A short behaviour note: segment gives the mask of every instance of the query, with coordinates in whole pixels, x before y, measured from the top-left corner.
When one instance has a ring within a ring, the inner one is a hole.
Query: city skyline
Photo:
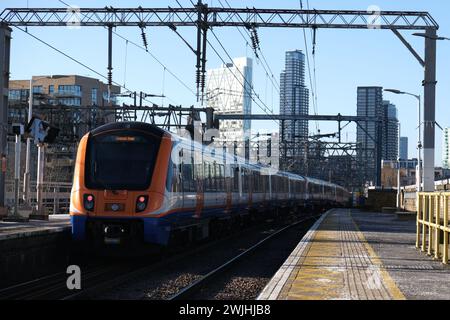
[[[316,44],[316,61],[318,114],[354,114],[355,88],[362,85],[373,85],[396,88],[418,94],[422,92],[423,72],[415,59],[394,35],[385,31],[365,30],[318,30]],[[114,35],[113,80],[134,90],[158,94],[164,92],[166,98],[152,99],[159,104],[167,103],[188,105],[195,104],[195,95],[174,78],[147,53]],[[78,65],[38,42],[17,28],[13,28],[13,38],[11,68],[11,79],[27,78],[33,74],[57,74],[68,73],[95,76],[92,72]],[[82,28],[78,29],[29,27],[28,32],[45,40],[106,75],[106,32],[100,28]],[[161,61],[193,90],[195,86],[195,58],[189,50],[171,30],[148,28],[147,32],[150,39],[149,51]],[[271,67],[272,74],[277,78],[283,67],[284,51],[296,49],[306,50],[303,33],[293,30],[259,29],[261,47]],[[450,25],[445,16],[446,9],[450,6],[439,1],[432,1],[425,4],[419,1],[398,1],[394,3],[385,0],[375,3],[383,10],[408,10],[429,11],[441,26],[438,34],[447,37],[450,33]],[[388,97],[398,108],[403,135],[409,137],[409,147],[412,151],[416,145],[416,127],[415,103],[407,97]],[[267,78],[260,61],[255,59],[254,78],[254,87],[259,96],[274,113],[278,113],[278,94],[271,84],[271,74]],[[251,48],[239,34],[237,28],[223,29],[218,28],[214,30],[232,56],[253,56]],[[440,119],[450,118],[445,104],[450,100],[445,89],[450,84],[450,74],[443,72],[438,72],[437,113]],[[365,10],[374,3],[370,1],[310,1],[310,6],[319,9],[354,9]],[[242,6],[299,8],[299,4],[288,1],[267,2],[247,1],[243,3],[229,0],[231,6]],[[440,70],[449,69],[450,63],[446,58],[449,49],[448,42],[438,42],[438,65]],[[139,28],[116,28],[118,33],[141,45]],[[120,1],[78,1],[78,6],[102,7],[106,5],[121,6]],[[423,54],[423,39],[412,36],[407,31],[403,34],[419,53]],[[442,136],[436,133],[436,165],[440,164],[442,149]],[[26,49],[31,47],[42,56],[39,64],[31,63]],[[209,47],[208,68],[222,64],[220,60]],[[350,142],[356,138],[356,126],[349,126],[342,136]],[[253,128],[275,128],[279,125],[272,121],[260,122],[253,121]],[[1,4],[6,7],[27,7],[27,1],[5,1]],[[335,124],[320,122],[320,129],[323,133],[336,131]],[[178,6],[175,1],[153,1],[152,5],[161,7]],[[179,30],[186,39],[193,42],[195,38],[193,30]],[[307,45],[312,67],[311,43],[312,33],[306,29]],[[45,2],[46,6],[63,7],[62,3],[56,0]],[[39,1],[29,1],[28,6],[43,6]],[[140,1],[131,1],[126,4],[131,7],[140,5]],[[254,106],[253,113],[263,113],[258,106]],[[217,1],[205,1],[211,5],[219,5]],[[210,43],[220,48],[213,37]],[[310,87],[308,71],[306,84]],[[186,6],[191,6],[187,1],[181,3]],[[379,48],[390,48],[388,52]],[[394,55],[400,59],[391,59]],[[440,123],[442,127],[449,123]],[[72,41],[65,41],[69,36]],[[92,47],[96,50],[85,50]]]

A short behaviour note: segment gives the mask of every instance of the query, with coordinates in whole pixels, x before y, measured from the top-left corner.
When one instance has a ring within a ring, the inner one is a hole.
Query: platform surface
[[[372,213],[347,209],[333,209],[321,217],[309,231],[262,292],[257,299],[264,300],[346,300],[355,299],[359,300],[450,299],[450,268],[415,249],[415,221],[400,220],[394,213]]]
[[[5,240],[39,235],[60,232],[70,229],[70,215],[66,214],[60,214],[58,215],[50,215],[48,221],[40,220],[31,220],[28,222],[10,222],[0,221],[0,241]]]

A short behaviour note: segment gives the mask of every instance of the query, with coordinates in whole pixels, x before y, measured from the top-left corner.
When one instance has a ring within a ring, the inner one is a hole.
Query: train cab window
[[[147,134],[132,130],[123,130],[103,133],[89,137],[86,154],[85,165],[85,179],[86,187],[91,189],[110,190],[144,190],[149,188],[160,144],[160,139]]]

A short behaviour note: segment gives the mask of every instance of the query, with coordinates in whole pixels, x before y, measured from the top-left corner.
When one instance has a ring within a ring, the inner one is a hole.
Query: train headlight
[[[145,210],[147,206],[148,200],[148,196],[142,195],[140,197],[139,195],[136,201],[136,212],[141,212]]]
[[[93,195],[89,194],[85,194],[83,198],[83,200],[84,208],[89,211],[92,211],[94,208],[95,200]]]

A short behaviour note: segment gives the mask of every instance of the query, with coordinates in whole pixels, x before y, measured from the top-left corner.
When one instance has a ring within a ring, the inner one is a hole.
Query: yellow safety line
[[[406,300],[406,299],[402,292],[398,287],[395,282],[390,275],[388,271],[384,268],[381,260],[370,245],[364,235],[361,231],[351,215],[351,211],[349,211],[351,220],[355,227],[357,231],[358,236],[364,245],[374,265],[378,266],[381,276],[392,298],[396,300]]]

